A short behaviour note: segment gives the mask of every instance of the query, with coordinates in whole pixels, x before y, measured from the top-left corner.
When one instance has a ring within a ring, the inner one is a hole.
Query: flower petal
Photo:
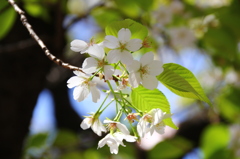
[[[149,53],[146,53],[141,57],[140,62],[143,68],[145,65],[151,64],[153,62],[154,58],[154,54],[151,52],[147,52]]]
[[[87,49],[88,45],[85,41],[81,40],[74,40],[69,44],[71,45],[70,49],[73,51],[78,52],[85,51]]]
[[[133,72],[137,72],[140,68],[140,62],[136,60],[133,60],[133,61],[131,65],[127,65],[127,69],[130,73]]]
[[[105,41],[103,42],[104,46],[111,49],[115,49],[119,47],[119,40],[114,36],[109,35],[105,37]]]
[[[86,117],[82,122],[80,126],[83,130],[85,130],[89,128],[90,128],[90,127],[92,123],[92,118],[90,117]]]
[[[88,96],[89,92],[89,90],[85,87],[79,86],[74,88],[73,95],[74,99],[78,101],[79,102],[83,100]]]
[[[79,78],[78,76],[74,76],[70,78],[67,82],[67,84],[68,88],[72,88],[81,84],[83,80],[84,79]]]
[[[118,37],[119,41],[123,44],[127,43],[130,39],[131,37],[131,31],[130,30],[126,28],[123,28],[119,30],[118,33]]]
[[[100,148],[104,146],[107,142],[109,140],[110,134],[106,135],[103,139],[100,140],[98,144],[98,148]],[[112,140],[113,140],[113,139],[112,138]]]
[[[118,62],[121,58],[121,54],[120,50],[116,49],[117,50],[112,50],[108,52],[107,57],[108,63],[114,63]]]
[[[137,137],[129,135],[125,135],[125,138],[124,139],[128,142],[135,142],[137,139]]]
[[[95,120],[91,127],[94,132],[95,133],[99,136],[103,135],[102,134],[102,131],[106,132],[106,130],[104,126],[102,124],[99,119],[95,119]]]
[[[96,103],[97,103],[100,98],[100,91],[95,87],[97,86],[90,86],[90,91],[92,95],[92,101]]]
[[[117,123],[117,127],[123,134],[127,135],[131,134],[130,133],[126,126],[125,125],[120,123],[121,122],[115,122]]]
[[[152,90],[156,88],[157,88],[158,84],[158,81],[155,76],[145,74],[145,75],[142,76],[142,83],[145,88]]]
[[[132,72],[134,73],[130,73],[129,76],[129,82],[132,86],[134,88],[138,87],[140,83],[141,79],[140,77],[140,73],[138,72]]]
[[[87,53],[88,51],[89,55],[100,60],[102,60],[103,59],[105,54],[104,49],[100,46],[96,44],[93,44],[92,46],[88,48]]]
[[[104,65],[104,72],[105,80],[111,80],[112,78],[113,73],[114,75],[114,68],[110,65]]]
[[[120,59],[118,59],[122,61],[121,62],[127,65],[130,65],[133,61],[133,57],[131,53],[125,50],[123,50],[120,55]]]
[[[149,65],[148,63],[148,72],[150,75],[157,76],[158,75],[163,71],[162,64],[161,62],[157,60],[153,60]]]
[[[98,62],[95,58],[91,57],[89,57],[85,59],[82,65],[82,68],[84,72],[90,74],[97,71]]]
[[[130,51],[135,51],[139,50],[142,46],[142,40],[138,39],[132,39],[126,43],[126,49],[128,49]]]

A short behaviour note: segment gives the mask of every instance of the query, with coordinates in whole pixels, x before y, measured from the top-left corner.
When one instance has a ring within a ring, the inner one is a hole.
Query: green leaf
[[[226,119],[231,122],[237,122],[240,112],[240,105],[239,107],[240,100],[239,96],[240,92],[240,88],[231,86],[227,86],[219,92],[219,96],[216,98],[216,102],[219,110],[220,110],[220,114]]]
[[[168,63],[163,65],[164,71],[156,78],[162,83],[169,89],[174,93],[180,96],[189,98],[198,99],[207,103],[210,105],[212,104],[205,94],[201,86],[196,78],[191,71],[180,65],[172,63]]]
[[[16,18],[16,14],[13,8],[11,7],[10,7],[4,11],[0,14],[0,21],[2,22],[0,26],[0,39],[4,38],[5,37],[12,27],[14,23]],[[0,7],[0,9],[2,9],[8,5],[7,1],[2,1]]]
[[[132,90],[131,96],[132,104],[138,109],[142,111],[147,111],[147,112],[153,109],[160,108],[162,111],[167,113],[170,114],[170,107],[169,103],[167,99],[163,93],[157,89],[151,90],[147,89],[142,86],[140,86]],[[171,118],[168,118],[164,120],[164,122],[165,124],[175,129],[178,129],[178,127],[173,123]]]
[[[204,154],[204,159],[218,159],[216,158],[223,159],[227,159],[231,158],[229,155],[228,147],[229,143],[229,131],[227,126],[219,124],[220,125],[211,125],[206,128],[201,139],[201,148]]]
[[[185,154],[190,151],[193,146],[191,142],[185,139],[178,136],[175,137],[171,139],[168,139],[164,141],[163,141],[158,144],[150,151],[148,153],[149,158],[154,159],[170,159],[179,158]],[[182,146],[179,146],[180,145]]]
[[[130,19],[125,19],[127,20],[119,21],[114,22],[107,26],[105,30],[107,36],[108,35],[112,35],[117,37],[118,35],[118,31],[122,28],[127,28],[131,31],[132,35],[131,39],[137,38],[143,40],[144,40],[144,38],[148,35],[148,31],[146,27],[141,24]]]

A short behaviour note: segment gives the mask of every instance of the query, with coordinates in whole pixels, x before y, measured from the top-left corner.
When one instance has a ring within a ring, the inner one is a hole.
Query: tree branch
[[[14,0],[8,0],[9,3],[19,15],[22,22],[24,26],[25,26],[29,33],[32,37],[38,44],[44,52],[45,54],[50,60],[63,67],[71,70],[75,70],[83,72],[81,68],[74,66],[64,62],[61,60],[57,58],[52,54],[50,52],[46,46],[43,42],[34,31],[32,28],[32,27],[27,20],[26,15],[25,17],[25,12],[19,8],[19,7]]]

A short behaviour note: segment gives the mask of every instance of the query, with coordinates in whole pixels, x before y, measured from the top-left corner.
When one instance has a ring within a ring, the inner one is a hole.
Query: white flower
[[[87,53],[91,54],[91,50],[89,51],[90,48],[95,44],[94,41],[92,38],[89,43],[85,42],[86,41],[75,39],[77,40],[73,40],[70,44],[71,48],[70,46],[70,49],[75,52],[80,52],[81,54],[86,53]],[[97,44],[96,45],[102,46],[103,44],[101,43],[99,43]]]
[[[154,60],[154,56],[152,52],[148,52],[141,57],[140,62],[135,60],[134,60],[132,64],[128,66],[129,76],[129,83],[135,88],[136,86],[137,88],[140,83],[141,82],[145,88],[150,89],[152,89],[151,90],[156,88],[158,84],[158,79],[157,81],[156,76],[160,74],[162,71],[163,70],[161,66],[162,66],[160,61]]]
[[[182,12],[184,8],[184,6],[182,2],[178,0],[173,0],[175,1],[172,1],[169,7],[170,7],[170,9],[172,12],[173,13],[177,14]]]
[[[163,121],[163,120],[172,116],[172,114],[168,114],[165,112],[164,112],[160,109],[153,109],[153,111],[152,109],[150,113],[153,117],[153,121],[151,122],[153,122],[150,127],[150,130],[149,131],[151,135],[153,134],[154,130],[158,133],[160,134],[164,134],[165,130],[165,126],[166,126],[164,122]]]
[[[166,114],[166,112],[162,112],[162,110],[160,109],[152,109],[149,113],[145,114],[139,121],[138,125],[137,126],[137,130],[140,137],[143,138],[149,131],[151,135],[152,135],[154,131],[155,131],[160,134],[164,134],[166,124],[163,122],[163,120],[172,116],[172,114]]]
[[[73,93],[74,99],[78,101],[79,102],[85,99],[88,95],[90,92],[92,95],[92,101],[96,103],[100,98],[100,92],[96,87],[96,83],[89,80],[89,77],[81,72],[77,71],[74,71],[74,74],[77,76],[72,77],[67,81],[68,85],[66,85],[70,88],[71,88],[75,87]]]
[[[163,24],[161,25],[165,25],[171,22],[172,18],[172,14],[171,10],[167,7],[165,6],[161,6],[158,10],[154,15],[157,22],[158,23]]]
[[[119,60],[125,64],[131,64],[131,63],[133,60],[133,58],[130,52],[131,51],[136,51],[140,49],[142,45],[142,40],[138,39],[129,39],[131,38],[131,34],[130,30],[126,28],[123,28],[119,30],[118,34],[118,38],[117,38],[114,36],[109,35],[105,37],[104,45],[108,48],[112,49],[114,50],[109,51],[107,57],[109,63],[115,63],[119,61]]]
[[[89,116],[84,119],[81,124],[82,125],[80,125],[83,130],[85,130],[91,127],[91,128],[94,132],[95,133],[99,136],[103,135],[102,134],[102,132],[107,132],[106,128],[103,125],[99,119],[100,118],[94,117],[94,113],[92,116]]]
[[[148,133],[150,129],[149,128],[149,120],[150,122],[152,118],[153,117],[148,114],[145,114],[139,121],[137,125],[137,130],[140,138],[143,138],[145,135],[146,134]]]
[[[177,28],[173,28],[169,30],[169,32],[171,43],[174,47],[185,47],[192,46],[194,43],[196,39],[193,33],[189,28],[183,27],[179,27]]]
[[[107,144],[109,148],[110,146],[110,152],[113,154],[117,154],[118,152],[118,146],[121,145],[125,147],[125,146],[122,141],[124,139],[129,142],[135,142],[137,139],[137,137],[129,135],[127,135],[121,132],[114,132],[116,133],[106,135],[103,139],[99,141],[98,146],[98,148],[102,148],[105,144]]]
[[[126,126],[123,124],[122,123],[109,120],[104,120],[103,122],[106,124],[108,124],[108,127],[111,129],[116,129],[114,130],[119,129],[123,134],[127,135],[131,134],[130,133]]]
[[[96,44],[93,44],[88,50],[89,55],[92,56],[85,59],[82,66],[85,73],[89,73],[89,74],[97,71],[97,69],[102,68],[105,76],[106,81],[107,80],[112,79],[112,76],[114,72],[114,68],[110,65],[108,65],[104,58],[105,57],[105,53],[103,48],[100,46]]]

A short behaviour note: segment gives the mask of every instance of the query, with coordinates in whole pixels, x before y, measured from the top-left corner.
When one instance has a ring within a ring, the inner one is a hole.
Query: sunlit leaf
[[[180,96],[189,98],[198,99],[207,103],[210,105],[212,104],[205,94],[201,86],[196,78],[191,71],[180,65],[172,63],[168,63],[163,65],[164,71],[156,78],[162,83],[169,89],[174,93]]]
[[[142,111],[149,111],[156,108],[160,108],[163,112],[170,113],[170,107],[169,103],[167,99],[163,93],[157,89],[151,90],[147,89],[142,86],[138,86],[140,87],[133,89],[132,94],[131,92],[131,97],[133,105],[138,109]],[[171,118],[168,118],[164,120],[165,124],[175,129],[178,129],[176,125],[173,123]]]
[[[127,20],[119,21],[114,22],[107,26],[105,30],[107,36],[108,35],[112,35],[117,37],[118,33],[118,31],[122,28],[127,28],[131,31],[132,35],[132,38],[138,38],[144,40],[144,38],[148,35],[148,31],[146,27],[139,23],[129,19],[125,19]]]

